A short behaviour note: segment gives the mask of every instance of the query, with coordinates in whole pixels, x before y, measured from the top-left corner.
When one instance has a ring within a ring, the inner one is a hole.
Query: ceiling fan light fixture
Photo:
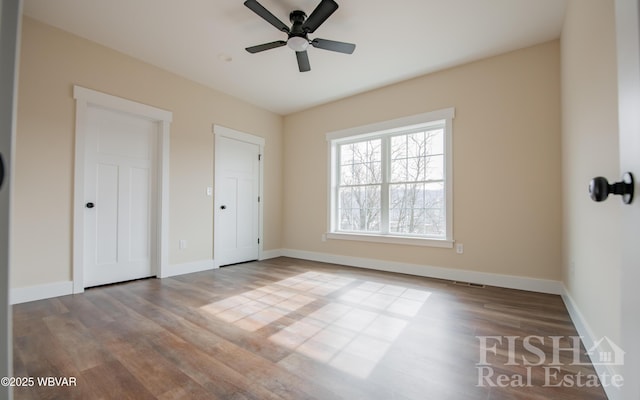
[[[306,38],[297,36],[293,36],[288,39],[287,44],[288,47],[297,52],[301,52],[306,50],[309,46],[309,42]]]

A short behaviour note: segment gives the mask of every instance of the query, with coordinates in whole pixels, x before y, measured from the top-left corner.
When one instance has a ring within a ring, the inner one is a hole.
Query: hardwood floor
[[[33,386],[15,387],[15,399],[387,399],[607,399],[601,385],[567,385],[567,379],[596,376],[581,346],[578,357],[588,365],[577,365],[573,357],[571,337],[578,336],[559,296],[488,287],[482,288],[459,285],[450,282],[284,258],[279,258],[160,280],[152,279],[90,289],[83,294],[14,305],[14,377],[74,377],[76,386],[41,386],[37,380]],[[553,360],[554,346],[552,336],[558,336],[561,349]]]

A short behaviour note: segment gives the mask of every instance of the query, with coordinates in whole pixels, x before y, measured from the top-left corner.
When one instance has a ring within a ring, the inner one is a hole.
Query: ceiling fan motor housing
[[[303,11],[295,10],[290,13],[290,20],[293,24],[288,36],[287,46],[297,52],[305,51],[309,47],[309,42],[306,31],[302,27],[303,24],[307,17]]]
[[[289,17],[290,21],[294,24],[294,28],[297,24],[301,29],[301,26],[305,20],[306,20],[307,16],[303,11],[299,10],[295,10],[291,12]]]

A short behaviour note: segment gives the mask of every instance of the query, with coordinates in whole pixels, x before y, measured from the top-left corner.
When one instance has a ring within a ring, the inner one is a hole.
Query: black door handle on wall
[[[591,180],[589,187],[589,191],[591,199],[597,202],[605,201],[609,195],[609,194],[622,195],[623,204],[629,204],[633,201],[634,189],[634,180],[633,175],[629,172],[623,173],[622,181],[610,184],[606,178],[602,177],[596,177]]]

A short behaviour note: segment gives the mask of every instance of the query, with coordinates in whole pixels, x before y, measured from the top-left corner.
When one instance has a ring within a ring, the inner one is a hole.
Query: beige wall
[[[213,211],[212,198],[206,196],[205,187],[213,185],[213,123],[265,137],[265,143],[264,250],[281,248],[282,139],[283,121],[282,117],[233,98],[109,49],[25,17],[23,24],[17,129],[11,286],[15,288],[71,280],[73,172],[74,164],[74,132],[75,104],[71,93],[74,84],[172,111],[170,166],[170,265],[213,259]],[[180,239],[188,240],[188,247],[182,251],[177,248]]]
[[[560,53],[558,40],[428,75],[287,116],[285,120],[284,183],[284,247],[290,249],[519,276],[556,280],[561,280],[560,91]],[[321,236],[327,229],[327,158],[326,132],[358,126],[440,109],[455,106],[456,114],[453,125],[454,171],[454,239],[464,244],[465,254],[457,255],[453,249],[432,248],[335,240],[321,241]]]
[[[621,202],[619,197],[611,198],[603,203],[594,203],[588,196],[588,183],[594,176],[606,176],[610,181],[619,180],[618,120],[617,94],[616,33],[613,1],[589,0],[570,0],[561,39],[562,69],[562,112],[563,116],[562,165],[564,190],[563,277],[568,293],[573,299],[596,339],[606,335],[614,341],[619,341],[620,311],[620,213]]]

